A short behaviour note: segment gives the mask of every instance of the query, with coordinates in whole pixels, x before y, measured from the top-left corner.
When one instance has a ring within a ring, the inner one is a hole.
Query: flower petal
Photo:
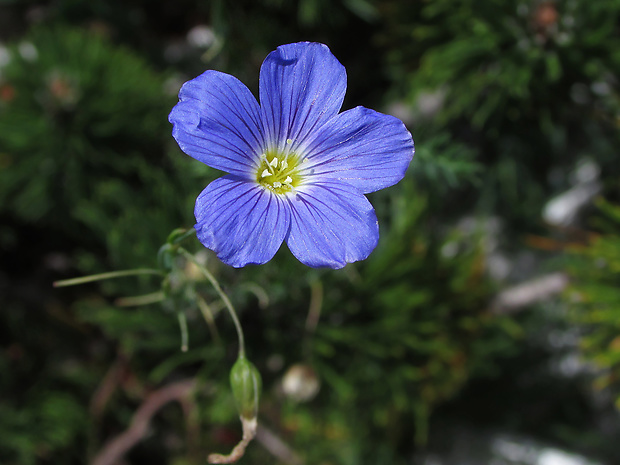
[[[179,102],[172,110],[168,119],[173,125],[173,135],[184,152],[207,165],[220,170],[248,178],[258,162],[259,154],[263,152],[264,140],[259,104],[248,88],[234,77],[220,72],[210,70],[184,84],[179,93]]]
[[[357,107],[339,114],[308,140],[303,150],[307,157],[304,167],[304,175],[318,175],[342,181],[357,187],[363,193],[373,192],[395,184],[402,179],[414,154],[414,145],[411,135],[402,122],[397,118],[362,107]]]
[[[328,180],[299,186],[296,195],[288,197],[291,207],[291,226],[287,244],[294,256],[303,263],[312,267],[328,267],[336,269],[344,267],[348,263],[365,259],[377,245],[379,235],[377,218],[370,202],[353,186],[334,180]]]
[[[336,115],[341,107],[346,90],[346,72],[343,66],[332,54],[327,46],[318,43],[301,42],[281,46],[267,56],[260,69],[260,101],[269,138],[272,148],[283,149],[287,139],[291,140],[293,145],[289,148],[293,150],[301,143],[309,132],[321,126],[332,117]]]
[[[214,251],[222,262],[234,267],[242,267],[248,264],[263,264],[270,260],[278,250],[289,230],[290,224],[290,215],[284,199],[252,182],[248,182],[235,176],[224,176],[210,183],[197,198],[195,209],[197,237],[204,246]]]

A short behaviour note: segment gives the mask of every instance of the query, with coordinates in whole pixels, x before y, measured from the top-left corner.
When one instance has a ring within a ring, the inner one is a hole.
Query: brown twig
[[[90,406],[90,412],[95,418],[99,418],[103,413],[108,402],[116,390],[126,369],[126,361],[122,358],[119,357],[108,370],[106,374],[93,395]]]
[[[92,461],[90,465],[115,465],[119,463],[124,455],[141,440],[145,435],[152,417],[165,405],[170,402],[176,400],[182,403],[190,396],[196,385],[194,378],[169,384],[151,393],[142,404],[133,416],[130,427],[124,432],[106,443],[102,449],[98,452]]]

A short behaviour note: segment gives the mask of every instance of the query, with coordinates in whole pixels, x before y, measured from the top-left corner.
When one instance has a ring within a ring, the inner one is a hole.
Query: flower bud
[[[175,256],[176,256],[175,251],[173,246],[169,244],[165,244],[159,249],[157,257],[159,267],[162,271],[169,272],[173,269]]]
[[[239,356],[230,373],[230,381],[233,394],[238,411],[242,418],[252,419],[257,417],[259,399],[261,387],[261,378],[259,372],[253,364],[243,356]]]
[[[177,245],[185,239],[195,234],[195,230],[193,228],[189,230],[180,228],[181,229],[176,229],[171,232],[168,237],[166,242],[171,245]]]

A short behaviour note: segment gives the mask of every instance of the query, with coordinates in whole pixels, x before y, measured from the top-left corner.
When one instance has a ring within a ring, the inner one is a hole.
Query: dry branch
[[[172,401],[178,401],[182,404],[191,394],[195,386],[195,380],[189,379],[170,384],[151,393],[141,405],[132,418],[130,427],[124,432],[115,438],[106,443],[93,459],[90,465],[116,465],[120,463],[124,455],[141,440],[142,440],[147,432],[151,419],[162,407]]]

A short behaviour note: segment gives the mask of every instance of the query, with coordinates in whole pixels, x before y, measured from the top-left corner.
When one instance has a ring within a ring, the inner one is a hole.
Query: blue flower
[[[404,124],[396,118],[360,106],[339,114],[346,90],[346,70],[324,44],[302,42],[282,46],[268,55],[261,67],[259,86],[260,105],[247,87],[233,76],[210,70],[184,84],[179,93],[179,102],[169,115],[174,137],[184,152],[211,167],[228,173],[208,185],[197,198],[195,210],[197,236],[204,246],[215,251],[220,260],[234,267],[265,263],[273,257],[284,240],[296,259],[311,267],[341,268],[348,263],[366,259],[377,244],[379,235],[377,219],[373,208],[364,195],[395,184],[402,179],[414,153],[413,141]]]

